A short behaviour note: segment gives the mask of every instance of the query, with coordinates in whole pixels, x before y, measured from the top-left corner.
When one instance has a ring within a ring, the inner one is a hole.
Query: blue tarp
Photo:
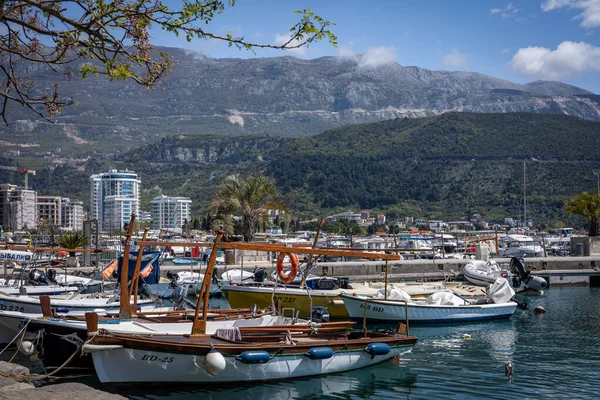
[[[160,278],[160,263],[159,258],[162,253],[160,252],[144,252],[142,256],[142,261],[140,271],[143,271],[148,265],[152,264],[153,269],[149,275],[145,278],[140,278],[140,283],[138,287],[141,288],[143,283],[150,284],[155,284],[159,282]],[[137,260],[138,252],[130,252],[129,256],[128,275],[128,282],[132,278]],[[121,268],[123,261],[123,254],[119,258],[117,273],[120,278]]]

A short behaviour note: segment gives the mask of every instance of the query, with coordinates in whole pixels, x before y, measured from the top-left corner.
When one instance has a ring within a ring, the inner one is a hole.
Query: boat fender
[[[69,312],[69,308],[65,307],[56,307],[56,312],[60,314],[64,314]]]
[[[388,344],[384,343],[371,343],[365,347],[364,351],[371,355],[371,359],[378,355],[385,355],[389,353],[390,352],[390,348]]]
[[[219,352],[213,348],[212,348],[206,356],[204,363],[204,368],[207,373],[212,376],[216,376],[225,370],[226,366],[226,361],[223,355]]]
[[[535,306],[534,313],[538,314],[542,314],[546,312],[543,306],[537,306],[536,308]]]
[[[315,348],[310,348],[304,355],[310,359],[317,360],[327,359],[331,358],[334,354],[334,352],[331,348],[327,347],[313,347]]]
[[[272,358],[268,352],[264,351],[257,350],[255,351],[246,351],[241,353],[240,355],[236,356],[236,360],[237,360],[245,364],[254,364],[267,363]]]
[[[23,340],[19,345],[19,351],[24,355],[28,356],[32,355],[35,351],[35,347],[33,343],[31,341],[27,341]]]
[[[546,288],[547,286],[547,282],[544,278],[535,276],[533,276],[526,282],[529,288],[540,291]]]

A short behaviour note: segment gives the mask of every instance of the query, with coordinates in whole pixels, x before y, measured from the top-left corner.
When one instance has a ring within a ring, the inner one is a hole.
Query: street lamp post
[[[600,194],[600,170],[592,170],[593,174],[597,177],[597,194]]]

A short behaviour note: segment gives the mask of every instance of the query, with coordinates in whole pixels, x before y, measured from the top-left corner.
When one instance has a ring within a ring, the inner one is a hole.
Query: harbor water
[[[414,399],[531,399],[550,398],[589,399],[596,398],[600,376],[600,288],[578,287],[558,287],[547,290],[542,296],[520,296],[528,305],[528,310],[518,310],[510,320],[503,321],[416,327],[411,328],[411,333],[419,337],[419,342],[411,351],[403,355],[399,361],[387,362],[370,368],[320,377],[250,385],[230,385],[215,387],[171,386],[156,388],[124,387],[114,388],[110,391],[132,398],[163,399],[250,399],[254,400],[269,399],[387,399],[391,398]],[[514,382],[509,382],[505,375],[505,364],[508,360],[514,363]],[[546,314],[536,314],[532,311],[539,304],[547,310]],[[470,335],[471,339],[463,339],[464,334]]]

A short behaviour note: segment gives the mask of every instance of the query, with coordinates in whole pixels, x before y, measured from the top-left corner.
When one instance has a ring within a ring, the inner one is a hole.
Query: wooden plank
[[[319,255],[327,255],[354,258],[378,259],[385,260],[400,260],[400,255],[367,252],[363,250],[341,249],[312,248],[304,247],[284,247],[283,245],[271,244],[248,243],[234,242],[220,242],[214,246],[220,249],[252,250],[270,252],[281,252],[298,254]],[[206,247],[206,242],[165,242],[149,241],[143,242],[139,241],[135,244],[147,246],[193,247],[202,245]]]

